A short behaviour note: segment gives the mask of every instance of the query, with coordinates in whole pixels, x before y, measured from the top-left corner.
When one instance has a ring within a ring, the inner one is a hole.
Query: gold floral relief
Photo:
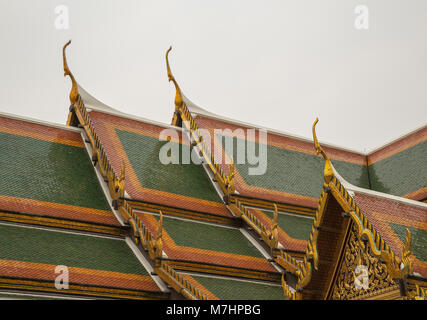
[[[376,295],[380,295],[389,290],[396,289],[397,284],[388,273],[385,264],[381,263],[372,253],[369,245],[364,245],[358,238],[358,234],[356,225],[352,224],[349,236],[342,259],[339,271],[331,292],[330,298],[335,300],[352,299],[362,299],[365,297],[371,297]]]

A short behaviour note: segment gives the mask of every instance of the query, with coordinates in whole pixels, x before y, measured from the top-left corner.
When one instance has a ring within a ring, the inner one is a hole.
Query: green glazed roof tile
[[[278,226],[286,233],[291,237],[295,239],[308,240],[312,227],[314,219],[295,215],[280,213],[279,211],[277,220]],[[273,219],[275,213],[268,211],[262,210],[264,214]]]
[[[240,280],[217,278],[213,278],[201,276],[196,276],[192,275],[193,278],[219,298],[223,300],[285,300],[285,298],[282,287],[255,282],[239,281]]]
[[[0,170],[0,195],[31,199],[92,208],[98,209],[109,210],[109,207],[95,174],[92,164],[86,150],[83,148],[40,140],[32,138],[0,132],[0,166],[3,170]]]
[[[412,147],[392,155],[369,166],[369,172],[371,181],[372,189],[378,191],[399,196],[403,196],[427,186],[427,140]]]
[[[418,259],[423,261],[427,261],[427,230],[420,229],[407,226],[393,223],[389,223],[389,224],[402,242],[405,242],[406,236],[406,227],[411,231],[412,237],[411,251]]]
[[[295,194],[318,198],[320,194],[323,182],[323,175],[324,160],[320,157],[305,153],[267,145],[267,169],[264,175],[248,175],[248,168],[254,166],[246,164],[239,164],[237,158],[238,145],[245,140],[233,137],[233,156],[235,160],[237,170],[247,184],[268,189]],[[333,160],[333,165],[347,181],[358,186],[367,188],[369,185],[366,166],[356,164],[337,160]],[[255,143],[255,150],[259,150],[259,143]],[[224,141],[221,136],[217,136],[219,140],[222,140],[224,146]]]
[[[186,196],[217,202],[222,202],[209,179],[203,167],[194,163],[184,164],[180,160],[178,164],[169,164],[165,165],[160,162],[159,157],[160,149],[167,142],[148,136],[122,130],[116,129],[116,132],[125,151],[140,182],[143,187]],[[179,143],[179,154],[182,155],[182,145]]]
[[[214,225],[203,223],[195,222],[167,217],[163,217],[163,224],[165,229],[175,242],[177,245],[196,248],[250,256],[257,257],[263,257],[262,255],[245,236],[241,233],[239,229]]]
[[[120,240],[45,230],[13,226],[0,225],[0,259],[21,261],[84,268],[143,275],[148,275],[147,271],[145,270],[124,241]]]

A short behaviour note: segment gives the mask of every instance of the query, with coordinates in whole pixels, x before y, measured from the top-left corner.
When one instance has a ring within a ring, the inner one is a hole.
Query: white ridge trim
[[[56,123],[54,123],[37,119],[28,117],[11,114],[2,112],[0,112],[0,117],[10,118],[11,119],[23,121],[36,124],[55,128],[69,131],[74,132],[80,132],[80,129],[73,127]]]
[[[133,115],[126,113],[124,113],[119,111],[107,110],[98,107],[92,106],[86,106],[86,103],[85,105],[89,114],[91,111],[95,111],[127,119],[136,121],[161,127],[169,129],[173,129],[179,131],[184,130],[180,127],[171,125],[165,123],[159,122],[138,116]]]
[[[133,242],[129,237],[125,237],[125,241],[137,258],[146,270],[148,271],[150,275],[161,290],[163,292],[170,292],[170,291],[160,277],[156,275],[153,275],[154,270],[150,264],[142,254]]]
[[[245,122],[232,119],[227,117],[223,117],[207,111],[200,107],[196,105],[187,98],[185,100],[187,107],[192,114],[200,115],[220,121],[226,122],[240,126],[248,128],[258,129],[267,131],[267,133],[273,134],[284,137],[299,140],[304,142],[313,143],[312,139],[282,131]],[[322,143],[322,145],[328,147],[341,150],[342,151],[350,152],[365,156],[366,154],[358,150],[354,150],[349,148],[345,148],[328,143]]]
[[[272,258],[262,246],[254,239],[253,238],[244,228],[240,228],[241,233],[258,249],[263,256],[268,260],[272,259]],[[272,262],[269,263],[278,271],[281,272],[283,271],[278,267],[276,263]]]
[[[312,143],[312,139],[286,132],[275,129],[264,127],[249,123],[221,116],[210,112],[200,107],[195,104],[189,99],[184,96],[184,101],[189,109],[190,113],[203,116],[214,119],[220,121],[231,123],[236,125],[250,128],[266,130],[268,132],[280,136],[288,138],[293,138],[301,141],[306,142]],[[412,130],[408,133],[402,135],[378,147],[373,148],[369,151],[362,152],[362,151],[349,148],[346,148],[329,143],[321,143],[321,145],[343,151],[355,153],[364,156],[368,156],[410,135],[425,128],[427,124],[424,124]]]
[[[112,203],[112,199],[103,177],[102,176],[99,170],[98,165],[97,167],[93,166],[93,164],[91,160],[91,165],[97,177],[100,186],[106,198],[106,200],[110,209],[118,221],[121,226],[125,226],[124,220],[120,214],[113,208]],[[80,130],[81,134],[83,141],[83,142],[88,153],[89,158],[90,158],[93,151],[90,143],[86,142],[86,134],[83,129]]]

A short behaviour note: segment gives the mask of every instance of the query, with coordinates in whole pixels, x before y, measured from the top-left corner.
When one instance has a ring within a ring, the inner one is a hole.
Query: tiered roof
[[[182,92],[170,69],[167,52],[166,59],[169,79],[176,87],[175,110],[171,126],[125,114],[102,103],[79,86],[68,67],[65,55],[64,45],[64,71],[72,80],[68,127],[55,126],[0,114],[0,149],[8,151],[0,154],[2,183],[0,191],[0,287],[3,295],[10,297],[10,290],[29,293],[35,296],[49,292],[56,297],[67,295],[72,297],[226,299],[365,298],[379,295],[395,298],[404,293],[413,298],[425,296],[426,258],[424,249],[427,207],[422,202],[405,199],[425,200],[426,165],[425,160],[427,128],[422,128],[369,154],[365,154],[330,145],[321,149],[314,132],[315,148],[310,140],[267,129],[267,173],[258,176],[248,175],[248,165],[236,163],[227,164],[217,163],[215,155],[225,152],[201,138],[200,129],[207,129],[216,140],[223,139],[213,134],[213,129],[242,129],[243,137],[233,137],[235,145],[238,139],[247,140],[247,130],[258,127],[218,116],[195,105]],[[195,150],[206,163],[198,165],[192,163],[162,164],[159,158],[160,148],[171,142],[180,152],[187,147]],[[365,292],[355,292],[351,287],[353,264],[363,261],[375,272],[374,287]],[[70,272],[70,289],[60,291],[54,287],[56,265],[66,265]],[[164,129],[174,133],[169,140],[159,139]],[[236,144],[233,153],[226,157],[236,159]],[[368,189],[390,192],[392,196]],[[324,155],[325,165],[318,155]]]
[[[116,111],[93,98],[87,99],[87,92],[80,95],[83,107],[88,100],[87,118],[90,123],[92,135],[96,135],[113,171],[118,172],[124,168],[125,183],[123,200],[129,205],[142,233],[149,234],[151,239],[156,238],[161,229],[162,251],[160,256],[150,258],[157,259],[157,271],[165,282],[178,290],[183,290],[174,287],[174,281],[170,278],[174,275],[191,287],[193,297],[202,298],[217,297],[196,280],[200,278],[207,283],[219,276],[231,277],[221,282],[235,285],[225,293],[224,297],[240,298],[239,287],[253,284],[276,298],[285,298],[280,290],[280,271],[268,261],[269,256],[240,225],[238,220],[227,207],[212,181],[209,173],[204,166],[193,164],[173,164],[165,165],[160,162],[159,155],[160,148],[168,141],[159,141],[160,133],[166,129],[173,130],[180,139],[170,141],[178,144],[180,148],[190,146],[190,141],[181,128],[159,124],[145,119],[132,119],[127,115]],[[158,209],[163,212],[162,223],[159,223]],[[260,295],[251,295],[249,290],[247,297],[254,299]],[[191,276],[184,272],[192,272]],[[162,273],[169,272],[168,276]]]
[[[63,295],[79,297],[98,297],[143,299],[147,298],[164,299],[168,297],[160,288],[126,242],[126,228],[110,206],[98,179],[90,159],[80,130],[69,127],[49,124],[2,114],[0,118],[0,164],[1,168],[0,207],[0,290],[10,290],[42,295]],[[69,289],[62,290],[55,287],[55,280],[58,276],[56,266],[64,266],[68,268]]]

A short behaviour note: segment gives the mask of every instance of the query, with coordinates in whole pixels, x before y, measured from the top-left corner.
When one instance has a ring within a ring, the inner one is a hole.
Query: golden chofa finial
[[[78,90],[77,83],[74,77],[69,69],[67,62],[66,55],[65,51],[67,46],[71,43],[71,39],[64,45],[63,50],[63,60],[64,76],[69,76],[72,82],[72,86],[69,97],[71,105],[74,105],[77,100],[78,96]]]
[[[166,53],[166,59],[168,78],[170,82],[171,80],[174,84],[176,89],[175,104],[177,110],[182,106],[183,102],[182,96],[180,88],[171,71],[168,58],[169,53],[172,49],[171,45],[170,47]]]
[[[316,133],[315,131],[315,127],[319,120],[316,118],[312,128],[314,143],[315,149],[317,154],[321,154],[325,160],[324,177],[325,182],[328,183],[330,182],[334,175],[333,168],[332,170],[332,165],[329,159],[324,151],[321,147],[317,139]]]

